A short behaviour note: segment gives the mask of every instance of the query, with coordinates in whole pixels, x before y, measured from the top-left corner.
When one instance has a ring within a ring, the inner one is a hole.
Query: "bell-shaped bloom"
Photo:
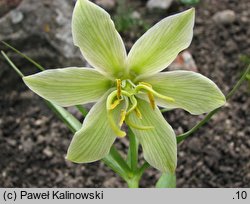
[[[189,71],[182,71],[160,72],[173,62],[179,52],[187,48],[192,41],[195,12],[193,8],[181,13],[165,18],[151,28],[136,42],[127,56],[124,44],[111,19],[109,14],[104,10],[88,0],[77,0],[73,14],[72,29],[74,44],[79,47],[84,57],[94,68],[79,68],[73,67],[48,70],[22,78],[29,88],[42,97],[58,105],[66,107],[76,105],[96,102],[86,117],[80,130],[75,133],[67,153],[67,159],[77,163],[93,162],[104,158],[109,152],[112,145],[117,137],[123,137],[127,134],[121,129],[124,123],[130,127],[142,146],[144,158],[149,164],[163,172],[175,172],[177,160],[177,150],[176,137],[172,128],[163,117],[158,106],[174,109],[181,108],[195,115],[209,112],[225,104],[225,98],[215,83],[200,74]]]

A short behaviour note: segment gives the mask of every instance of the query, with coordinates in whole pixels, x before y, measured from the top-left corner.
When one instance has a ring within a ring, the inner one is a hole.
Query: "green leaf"
[[[177,108],[181,108],[191,113],[196,115],[209,112],[225,104],[226,100],[223,94],[213,81],[200,74],[194,72],[188,71],[173,71],[169,72],[165,72],[159,73],[153,76],[143,80],[148,83],[152,85],[154,90],[165,96],[172,97],[176,102],[170,102],[157,98],[156,99],[157,105],[165,107],[169,109]]]
[[[131,127],[130,127],[133,132],[138,139],[140,144],[142,145],[144,158],[150,165],[158,169],[163,172],[174,172],[176,167],[177,159],[177,147],[175,134],[172,128],[166,121],[157,107],[154,111],[148,102],[144,101],[145,100],[138,99],[138,107],[142,115],[142,119],[139,119],[134,112],[129,115],[130,121],[136,125],[143,126],[152,126],[155,128],[146,130],[141,130]]]
[[[168,173],[164,173],[159,179],[156,184],[156,188],[175,188],[176,186],[176,178],[175,174]]]
[[[194,9],[190,9],[186,11],[166,18],[162,20],[146,32],[134,45],[129,53],[128,58],[128,67],[130,70],[130,75],[135,76],[142,75],[142,77],[152,75],[164,69],[175,59],[179,52],[185,49],[190,45],[193,35],[193,31],[195,11]]]
[[[43,71],[37,74],[32,75],[23,77],[25,84],[33,91],[42,97],[58,105],[67,107],[73,105],[84,104],[97,101],[110,87],[110,81],[102,75],[93,69],[87,68],[75,68],[71,68],[55,69]]]
[[[106,104],[107,94],[100,99],[100,101],[94,105],[88,114],[83,123],[82,127],[74,136],[69,147],[67,155],[67,159],[73,162],[80,163],[94,162],[103,158],[109,153],[110,149],[116,138],[116,136],[110,125],[109,121],[107,119],[107,113]],[[122,107],[122,103],[116,107],[113,114],[118,124],[120,113]]]
[[[127,54],[122,40],[119,34],[116,30],[114,24],[109,15],[106,11],[101,8],[93,3],[87,0],[78,0],[75,7],[73,14],[72,25],[72,30],[73,38],[75,45],[79,47],[83,55],[90,64],[97,69],[103,72],[110,73],[118,77],[118,76],[125,68],[125,61]]]

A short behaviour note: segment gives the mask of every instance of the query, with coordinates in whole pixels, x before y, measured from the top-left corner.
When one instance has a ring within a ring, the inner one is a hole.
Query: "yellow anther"
[[[135,109],[135,112],[138,118],[141,119],[142,119],[142,115],[139,109],[138,108],[137,106]]]
[[[121,110],[120,120],[119,123],[120,128],[121,127],[126,117],[126,111],[125,110]]]
[[[118,99],[116,100],[111,104],[110,109],[111,110],[115,109],[120,103],[120,101],[122,100]]]
[[[155,109],[155,105],[156,107],[155,102],[154,96],[151,92],[147,92],[147,95],[151,106],[154,111]]]
[[[121,95],[121,89],[122,91],[121,87],[121,83],[122,85],[121,79],[116,79],[117,89],[117,98],[120,99]]]

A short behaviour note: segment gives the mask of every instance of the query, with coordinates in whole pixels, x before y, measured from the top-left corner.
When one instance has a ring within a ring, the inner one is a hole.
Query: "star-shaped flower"
[[[87,0],[78,0],[73,13],[72,28],[74,44],[79,47],[84,57],[95,68],[78,68],[74,67],[48,70],[22,78],[29,88],[42,97],[54,103],[65,107],[69,106],[96,102],[86,117],[80,130],[74,135],[67,154],[67,159],[79,163],[93,162],[101,159],[107,155],[117,136],[122,137],[127,134],[120,128],[125,122],[132,130],[142,146],[145,160],[154,167],[164,172],[175,172],[177,160],[177,150],[176,137],[174,131],[164,118],[157,106],[166,107],[170,109],[181,108],[195,115],[205,113],[222,106],[225,102],[225,97],[213,82],[200,74],[188,71],[182,71],[160,72],[168,66],[176,57],[178,53],[189,46],[193,35],[194,18],[195,10],[191,9],[164,19],[147,31],[134,45],[127,56],[123,42],[108,13],[93,3]]]

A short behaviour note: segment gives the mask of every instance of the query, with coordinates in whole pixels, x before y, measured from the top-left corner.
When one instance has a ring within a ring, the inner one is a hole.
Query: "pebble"
[[[17,24],[21,22],[22,21],[24,17],[22,13],[22,12],[14,10],[10,13],[11,20],[13,24]]]
[[[147,8],[150,10],[155,9],[161,9],[165,10],[163,9],[168,9],[171,5],[173,1],[174,0],[148,0],[147,4]]]
[[[8,139],[7,142],[10,146],[14,146],[13,147],[17,145],[17,141],[13,139]]]
[[[137,11],[133,11],[132,16],[131,14],[132,18],[136,19],[140,19],[141,18],[141,14]]]
[[[179,70],[179,69],[191,71],[196,72],[198,72],[198,68],[192,55],[189,51],[186,50],[179,54],[172,64],[170,65],[168,69],[173,71],[174,70]]]
[[[49,147],[45,147],[47,148],[43,149],[43,154],[47,156],[48,157],[52,157],[53,155],[53,153]]]
[[[226,25],[234,23],[236,19],[236,15],[234,11],[232,10],[225,10],[215,13],[213,17],[212,17],[215,22],[219,24],[223,24]]]

